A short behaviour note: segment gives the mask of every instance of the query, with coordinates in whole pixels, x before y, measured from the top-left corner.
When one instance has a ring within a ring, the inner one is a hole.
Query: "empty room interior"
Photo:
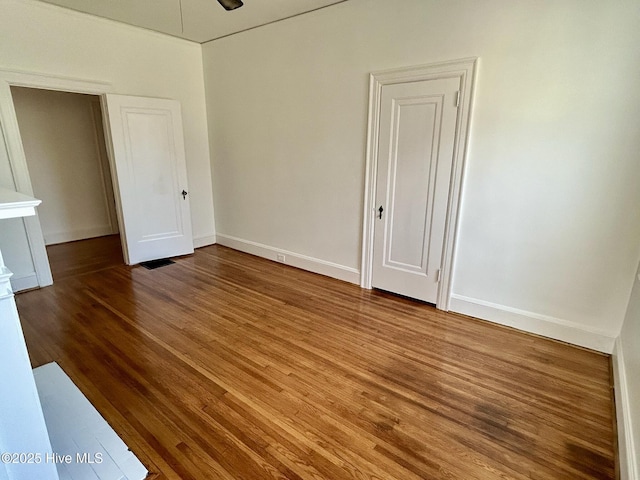
[[[640,1],[376,0],[0,0],[0,373],[0,480],[195,480],[640,479]]]

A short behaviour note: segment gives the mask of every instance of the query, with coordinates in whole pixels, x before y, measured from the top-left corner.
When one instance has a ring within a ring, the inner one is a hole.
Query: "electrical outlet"
[[[283,254],[277,254],[277,260],[278,262],[285,263],[285,255]]]

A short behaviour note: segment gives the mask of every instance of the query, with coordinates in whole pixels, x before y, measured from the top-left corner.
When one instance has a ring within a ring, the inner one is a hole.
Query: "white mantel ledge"
[[[12,274],[6,266],[0,264],[0,300],[13,296],[13,293],[10,282],[10,278]],[[0,257],[0,263],[2,263],[2,259]]]
[[[39,205],[42,201],[30,196],[4,188],[0,188],[0,219],[15,218],[36,215],[35,207]]]

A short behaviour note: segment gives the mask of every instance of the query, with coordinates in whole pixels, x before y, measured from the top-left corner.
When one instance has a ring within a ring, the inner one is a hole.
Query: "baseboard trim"
[[[33,274],[20,277],[11,277],[10,281],[12,288],[13,292],[18,292],[35,288],[40,287],[37,276],[34,272]]]
[[[105,226],[94,227],[64,232],[60,232],[44,235],[45,239],[45,245],[52,245],[87,239],[115,234],[110,224]]]
[[[450,306],[451,311],[471,316],[528,332],[573,344],[608,354],[613,352],[615,338],[606,332],[580,325],[570,321],[513,308],[453,293],[451,297]]]
[[[277,262],[288,265],[355,284],[359,284],[360,280],[360,271],[356,269],[312,257],[255,242],[227,235],[217,234],[216,238],[218,244],[244,252],[265,258],[274,261],[278,261],[277,255],[285,255],[286,262]]]
[[[194,249],[201,248],[207,246],[212,245],[217,243],[217,239],[215,234],[211,234],[213,235],[207,235],[198,237],[194,237],[193,240]]]
[[[636,458],[636,453],[632,431],[631,408],[631,403],[627,387],[627,377],[623,349],[619,337],[615,342],[612,358],[614,382],[616,415],[620,469],[620,480],[640,480],[638,469],[638,458]]]

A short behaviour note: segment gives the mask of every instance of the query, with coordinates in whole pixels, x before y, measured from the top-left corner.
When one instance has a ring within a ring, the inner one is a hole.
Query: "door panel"
[[[457,118],[455,95],[459,88],[459,79],[439,79],[382,86],[381,102],[378,171],[376,187],[377,208],[383,207],[382,215],[378,209],[374,233],[374,251],[372,286],[429,302],[436,303],[438,289],[437,274],[441,264],[445,224]]]
[[[126,141],[131,163],[131,169],[138,199],[135,206],[137,216],[142,221],[136,225],[140,238],[146,241],[159,237],[171,236],[180,233],[182,223],[179,206],[175,201],[178,185],[172,181],[177,177],[176,168],[175,149],[171,142],[171,113],[167,111],[150,114],[146,111],[140,112],[133,109],[124,109],[122,112],[128,134]]]
[[[389,169],[386,188],[390,190],[389,201],[389,245],[383,260],[386,266],[408,269],[417,273],[426,271],[428,256],[425,245],[430,232],[430,212],[432,208],[432,197],[434,174],[431,159],[433,152],[433,136],[423,134],[434,130],[441,108],[441,99],[436,97],[405,100],[394,102],[391,152],[389,156]]]
[[[144,261],[193,253],[193,247],[189,202],[188,195],[182,195],[183,191],[188,192],[182,126],[179,103],[171,100],[113,95],[106,95],[106,106],[114,167],[114,182],[120,198],[119,208],[124,226],[123,233],[123,245],[128,265]]]

